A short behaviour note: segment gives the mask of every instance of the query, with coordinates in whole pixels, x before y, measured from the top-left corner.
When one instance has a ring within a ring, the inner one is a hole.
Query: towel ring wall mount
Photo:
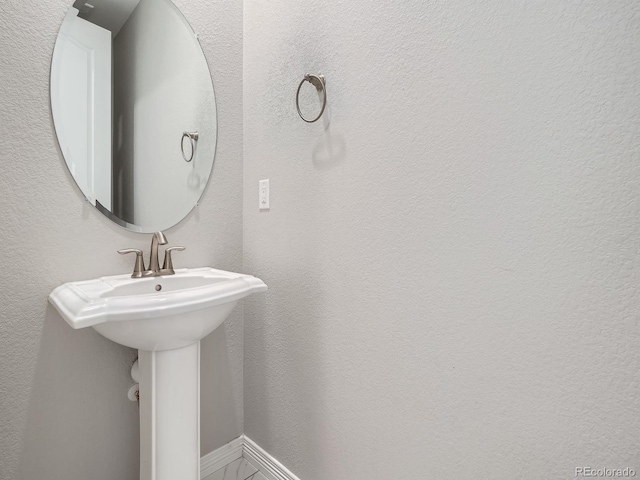
[[[296,95],[296,105],[297,111],[302,120],[308,123],[313,123],[317,121],[323,114],[325,110],[327,101],[326,82],[325,77],[322,75],[309,74],[307,73],[299,84]],[[315,86],[318,92],[323,92],[323,102],[321,110],[319,114],[314,119],[310,120],[304,117],[301,111],[300,106],[299,98],[300,92],[304,82],[308,82]]]

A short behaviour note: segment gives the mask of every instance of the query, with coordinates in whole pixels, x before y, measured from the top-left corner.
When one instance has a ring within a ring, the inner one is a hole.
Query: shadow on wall
[[[20,461],[18,478],[25,479],[50,478],[54,479],[137,480],[139,475],[139,421],[137,405],[126,398],[128,386],[133,383],[130,377],[130,367],[136,355],[135,351],[118,345],[102,337],[92,329],[72,330],[51,305],[47,305],[31,393]]]
[[[201,405],[205,398],[213,404],[201,406],[201,455],[205,455],[237,437],[243,433],[242,417],[243,413],[242,390],[242,383],[234,384],[234,379],[237,375],[232,372],[230,359],[234,354],[230,349],[230,345],[236,345],[241,348],[237,341],[230,340],[227,332],[233,332],[229,325],[242,322],[242,310],[238,305],[235,311],[227,318],[223,324],[202,340],[201,357]]]
[[[250,352],[263,360],[258,362],[250,359],[252,384],[246,386],[247,402],[252,402],[251,411],[253,418],[260,418],[263,425],[278,424],[278,431],[248,431],[249,436],[255,435],[262,447],[278,455],[283,452],[271,450],[277,445],[282,446],[282,431],[290,432],[291,439],[286,443],[288,460],[287,467],[300,476],[305,472],[316,472],[319,478],[323,478],[327,466],[322,464],[323,459],[340,457],[342,448],[333,436],[333,428],[321,414],[331,409],[327,393],[326,360],[329,354],[323,344],[325,336],[323,323],[327,318],[322,306],[328,301],[324,294],[325,280],[318,278],[313,251],[318,251],[318,245],[309,245],[308,262],[299,258],[291,258],[276,271],[272,271],[261,277],[269,287],[268,295],[256,295],[247,299],[245,338],[250,337],[251,347]],[[284,412],[279,418],[270,418],[273,412]],[[315,452],[312,458],[306,457],[304,452]],[[298,423],[293,419],[305,418],[305,423]],[[295,302],[281,302],[285,298],[295,299]],[[280,403],[280,408],[274,408],[273,403]],[[277,319],[274,321],[265,323],[265,319]]]
[[[319,170],[328,170],[345,161],[346,157],[346,144],[344,136],[331,132],[331,109],[328,103],[326,109],[321,119],[324,126],[324,133],[312,149],[312,159],[314,167]]]

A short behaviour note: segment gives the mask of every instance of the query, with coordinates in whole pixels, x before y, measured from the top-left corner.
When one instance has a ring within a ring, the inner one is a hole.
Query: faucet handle
[[[143,253],[140,249],[135,249],[129,248],[131,249],[124,249],[118,250],[118,253],[122,255],[132,253],[136,253],[136,258],[133,272],[131,276],[133,278],[141,278],[142,274],[145,269],[143,257]]]
[[[174,247],[170,247],[165,250],[165,256],[163,265],[162,269],[164,274],[174,274],[175,272],[173,267],[172,258],[172,251],[183,251],[187,248],[183,246],[176,246]]]

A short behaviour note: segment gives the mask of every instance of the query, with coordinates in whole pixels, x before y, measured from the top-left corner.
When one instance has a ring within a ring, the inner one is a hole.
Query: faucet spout
[[[150,275],[156,276],[160,274],[160,268],[158,260],[158,245],[164,245],[168,243],[165,235],[160,231],[153,234],[151,245],[151,249],[149,269]]]

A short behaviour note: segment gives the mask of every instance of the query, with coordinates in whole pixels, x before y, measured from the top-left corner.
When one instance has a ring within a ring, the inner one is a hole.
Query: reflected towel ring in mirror
[[[299,116],[307,123],[313,123],[317,121],[324,113],[327,101],[326,81],[323,75],[305,74],[304,78],[300,83],[296,95],[296,105]],[[318,92],[323,92],[323,102],[321,110],[317,117],[312,120],[306,119],[303,115],[300,108],[299,97],[301,88],[305,81],[307,81],[315,86]]]
[[[198,132],[188,132],[184,131],[181,141],[181,148],[183,159],[187,162],[191,162],[195,154],[196,148],[197,143],[199,136]],[[188,159],[184,150],[184,139],[189,137],[191,144],[191,154]]]

